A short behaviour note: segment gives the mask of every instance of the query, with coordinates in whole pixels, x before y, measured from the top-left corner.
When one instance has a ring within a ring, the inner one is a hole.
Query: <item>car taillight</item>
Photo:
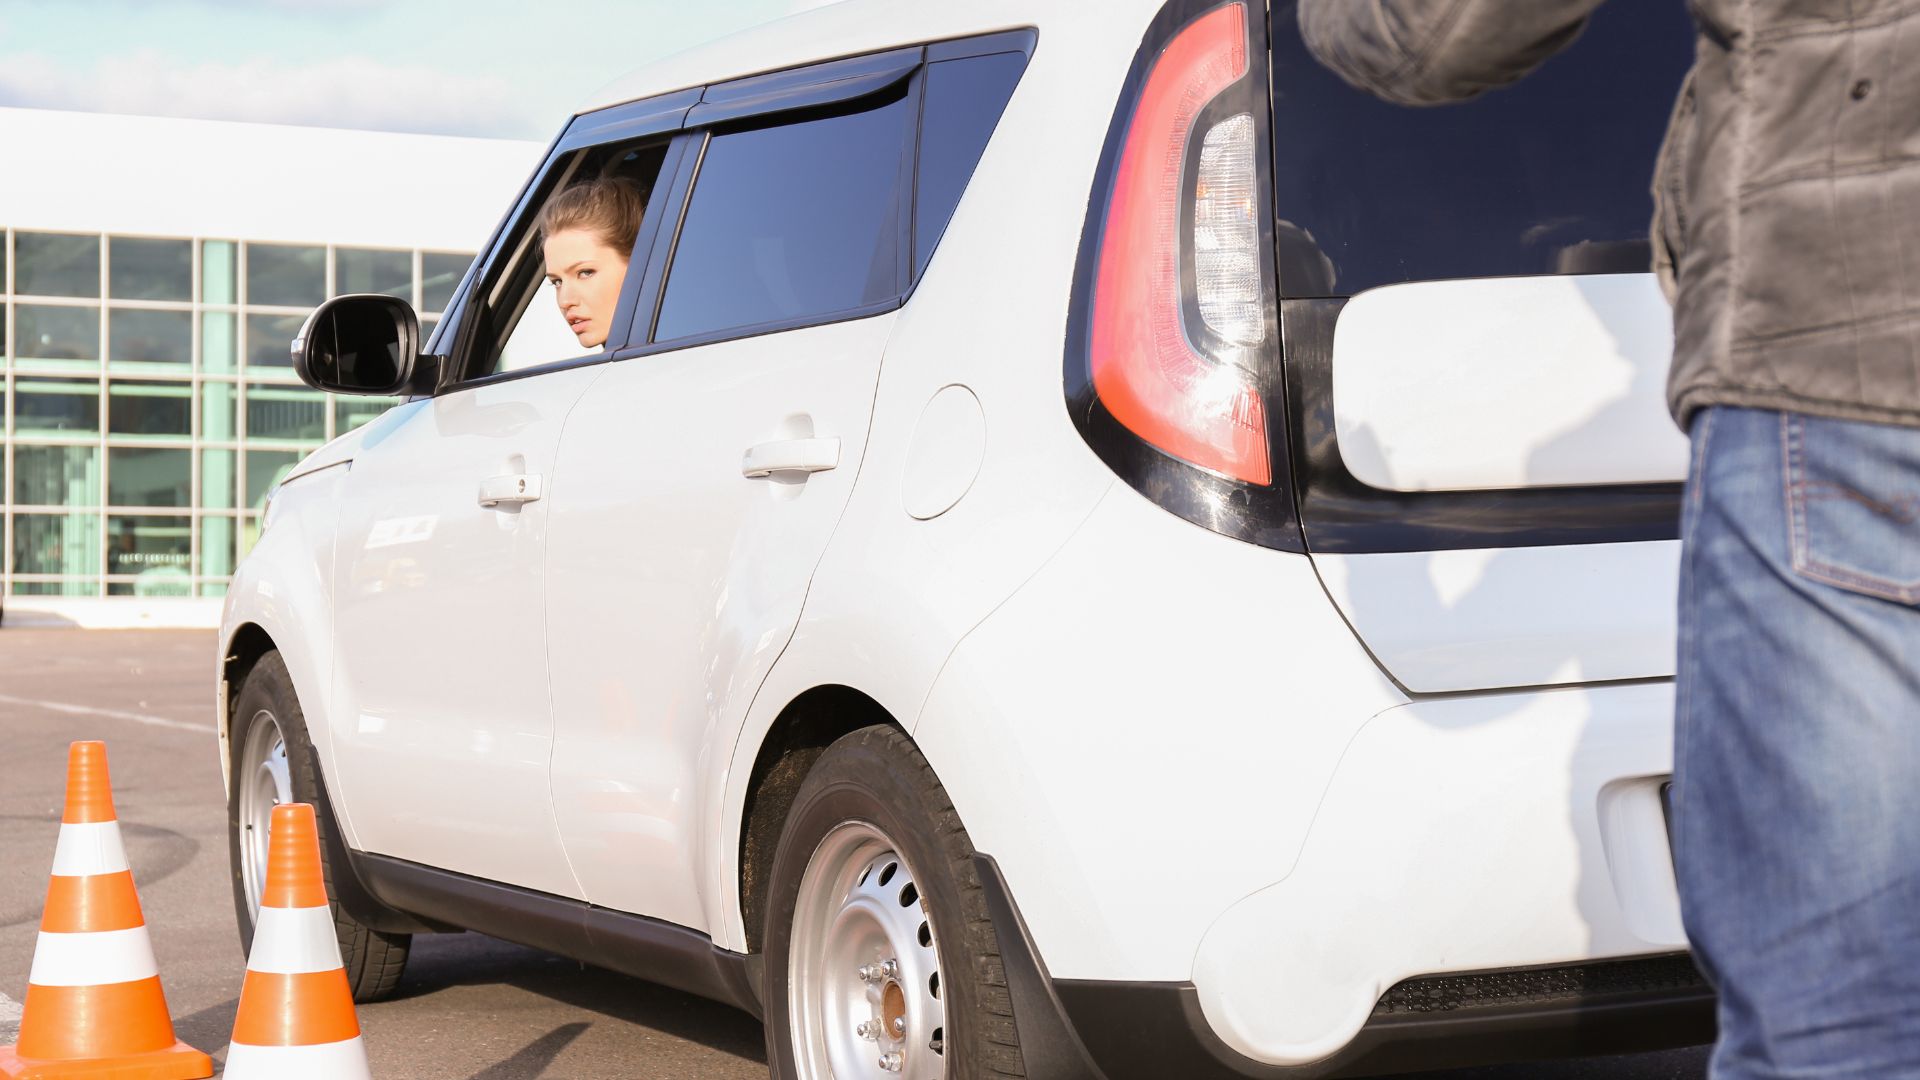
[[[1181,30],[1153,62],[1126,133],[1105,217],[1090,320],[1089,365],[1094,393],[1112,416],[1138,437],[1176,458],[1240,481],[1261,485],[1272,482],[1264,407],[1255,375],[1248,365],[1266,334],[1256,210],[1254,117],[1243,112],[1212,123],[1201,138],[1190,235],[1183,236],[1182,188],[1194,124],[1212,100],[1248,72],[1245,5],[1235,2],[1210,11]],[[1194,296],[1201,326],[1188,325],[1180,282],[1183,247],[1192,254]]]

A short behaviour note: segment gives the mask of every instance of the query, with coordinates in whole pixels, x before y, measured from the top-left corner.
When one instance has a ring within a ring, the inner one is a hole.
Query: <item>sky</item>
[[[548,141],[592,91],[652,59],[818,4],[822,0],[0,0],[0,106],[109,112]]]

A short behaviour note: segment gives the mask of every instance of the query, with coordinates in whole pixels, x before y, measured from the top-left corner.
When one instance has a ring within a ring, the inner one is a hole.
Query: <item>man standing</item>
[[[1720,1041],[1711,1060],[1714,1078],[1920,1078],[1920,0],[1693,0],[1698,49],[1655,172],[1654,263],[1674,304],[1675,344],[1669,407],[1693,441],[1682,523],[1674,832],[1684,919],[1701,964],[1720,992]],[[1423,106],[1471,97],[1522,77],[1572,41],[1601,0],[1299,0],[1299,25],[1311,51],[1350,82],[1387,99]]]

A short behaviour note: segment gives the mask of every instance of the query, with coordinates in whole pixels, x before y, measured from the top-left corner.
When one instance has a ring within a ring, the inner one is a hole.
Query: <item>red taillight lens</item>
[[[1110,414],[1133,433],[1168,454],[1232,478],[1260,485],[1271,483],[1264,406],[1253,375],[1238,360],[1248,342],[1223,339],[1216,347],[1198,348],[1183,318],[1180,276],[1181,183],[1194,121],[1210,101],[1247,73],[1245,6],[1236,2],[1214,10],[1184,28],[1153,63],[1126,134],[1105,218],[1091,313],[1090,366],[1094,392]],[[1201,300],[1210,312],[1229,308]]]

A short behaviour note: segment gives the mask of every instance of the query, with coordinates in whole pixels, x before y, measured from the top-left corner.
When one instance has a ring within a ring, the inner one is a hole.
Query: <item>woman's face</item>
[[[610,324],[628,265],[627,254],[607,246],[597,235],[585,229],[564,229],[545,239],[543,247],[547,280],[553,285],[560,312],[583,347],[595,349],[604,345],[610,333]]]

